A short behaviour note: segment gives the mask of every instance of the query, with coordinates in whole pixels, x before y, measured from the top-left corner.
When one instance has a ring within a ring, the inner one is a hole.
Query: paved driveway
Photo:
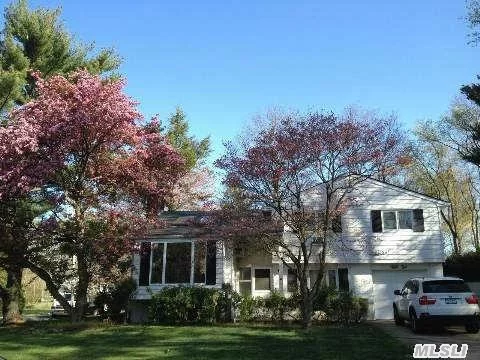
[[[423,344],[440,344],[444,343],[451,344],[468,344],[469,348],[468,347],[467,359],[480,359],[480,333],[474,334],[467,334],[463,327],[451,327],[439,330],[427,330],[420,334],[414,334],[411,330],[408,323],[406,321],[405,326],[396,326],[393,320],[376,320],[371,323],[410,346],[413,354],[414,345],[418,343]]]

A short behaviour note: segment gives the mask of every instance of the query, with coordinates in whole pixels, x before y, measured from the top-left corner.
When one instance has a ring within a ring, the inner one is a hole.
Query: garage
[[[372,272],[373,276],[374,304],[374,319],[393,319],[393,312],[392,307],[394,296],[393,292],[397,289],[401,289],[405,283],[409,278],[426,276],[426,270],[406,271],[378,270]]]

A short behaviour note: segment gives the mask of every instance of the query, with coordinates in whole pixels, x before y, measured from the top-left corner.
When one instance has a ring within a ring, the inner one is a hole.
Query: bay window
[[[140,246],[140,263],[139,286],[147,286],[151,284],[167,285],[178,284],[197,284],[216,285],[216,244],[212,242],[205,243],[192,241],[166,241],[164,242],[142,242]]]

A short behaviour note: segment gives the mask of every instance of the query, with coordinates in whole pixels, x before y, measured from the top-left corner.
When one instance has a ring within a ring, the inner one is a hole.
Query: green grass
[[[25,315],[46,315],[49,313],[52,303],[51,301],[49,302],[41,302],[25,306],[23,313]]]
[[[206,327],[200,326],[180,326],[176,327],[131,325],[125,326],[105,325],[91,322],[78,325],[73,325],[60,322],[48,321],[27,324],[23,326],[0,328],[0,355],[9,360],[20,359],[24,360],[35,359],[223,359],[316,359],[407,359],[411,353],[408,348],[377,328],[364,324],[346,328],[338,326],[328,326],[314,327],[308,331],[293,327],[275,327],[235,325]]]

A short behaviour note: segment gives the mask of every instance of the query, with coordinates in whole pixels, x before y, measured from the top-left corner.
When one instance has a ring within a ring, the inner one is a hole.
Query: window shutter
[[[341,215],[336,215],[332,220],[332,231],[335,233],[342,233],[342,220]]]
[[[372,232],[377,233],[382,232],[382,228],[381,211],[379,210],[371,210],[371,218],[372,228]]]
[[[423,210],[421,209],[414,209],[413,212],[413,224],[412,228],[414,232],[423,232],[424,230],[424,223]]]
[[[206,265],[206,285],[215,285],[216,283],[216,243],[214,242],[211,242],[207,243]]]
[[[339,268],[338,271],[339,286],[339,290],[342,291],[348,292],[349,290],[348,270],[347,268]]]
[[[149,242],[142,242],[140,246],[140,259],[139,286],[148,286],[149,284],[150,262],[151,247],[151,243]]]

